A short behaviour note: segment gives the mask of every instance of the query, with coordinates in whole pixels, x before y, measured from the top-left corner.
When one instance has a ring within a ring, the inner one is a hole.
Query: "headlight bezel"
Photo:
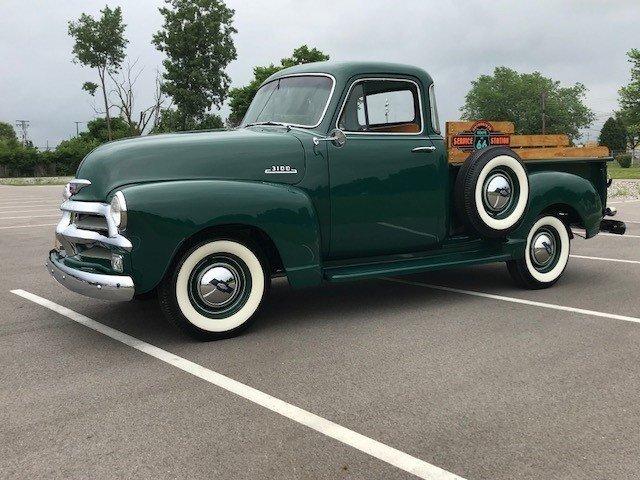
[[[124,195],[121,191],[117,191],[114,195],[110,203],[109,208],[109,215],[114,224],[120,232],[126,229],[127,221],[127,208],[126,201]]]

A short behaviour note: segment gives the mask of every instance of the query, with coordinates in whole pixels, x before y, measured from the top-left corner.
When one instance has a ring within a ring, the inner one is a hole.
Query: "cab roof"
[[[344,85],[352,76],[372,74],[379,75],[405,75],[412,76],[420,80],[423,85],[428,88],[433,82],[432,78],[425,70],[411,65],[379,62],[342,62],[329,61],[325,62],[317,62],[298,65],[284,69],[270,76],[264,83],[266,83],[274,79],[293,74],[316,73],[323,73],[332,75],[338,84]]]

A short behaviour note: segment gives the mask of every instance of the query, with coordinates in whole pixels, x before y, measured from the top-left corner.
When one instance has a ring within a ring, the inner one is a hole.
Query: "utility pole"
[[[76,126],[76,136],[80,135],[79,134],[79,124],[86,123],[82,121],[76,121],[74,122]]]
[[[546,109],[547,93],[546,89],[541,92],[541,99],[542,121],[542,135],[546,135]]]
[[[22,141],[22,145],[25,146],[27,145],[27,131],[29,127],[29,123],[31,123],[27,120],[16,120],[15,124],[20,128],[21,132]]]

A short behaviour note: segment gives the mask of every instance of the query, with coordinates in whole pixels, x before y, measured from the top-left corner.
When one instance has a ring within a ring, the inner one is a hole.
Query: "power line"
[[[87,122],[81,121],[75,121],[76,129],[76,136],[80,135],[79,134],[79,124],[82,124]]]

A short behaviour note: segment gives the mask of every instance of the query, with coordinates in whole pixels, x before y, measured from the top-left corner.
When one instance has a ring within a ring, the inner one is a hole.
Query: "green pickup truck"
[[[46,265],[53,277],[68,289],[91,297],[121,301],[157,296],[163,312],[182,329],[200,339],[218,339],[238,334],[254,319],[273,277],[285,276],[292,288],[503,261],[516,282],[526,288],[545,288],[555,283],[567,266],[572,229],[582,229],[587,239],[602,230],[624,234],[625,224],[606,218],[616,213],[607,206],[607,158],[552,158],[523,160],[509,145],[486,142],[470,152],[462,164],[450,164],[438,119],[432,78],[424,70],[410,66],[380,63],[314,63],[285,69],[268,78],[258,91],[240,127],[231,131],[210,131],[148,136],[110,142],[92,151],[80,164],[76,178],[66,186],[61,220],[56,228],[57,247],[49,253]]]

